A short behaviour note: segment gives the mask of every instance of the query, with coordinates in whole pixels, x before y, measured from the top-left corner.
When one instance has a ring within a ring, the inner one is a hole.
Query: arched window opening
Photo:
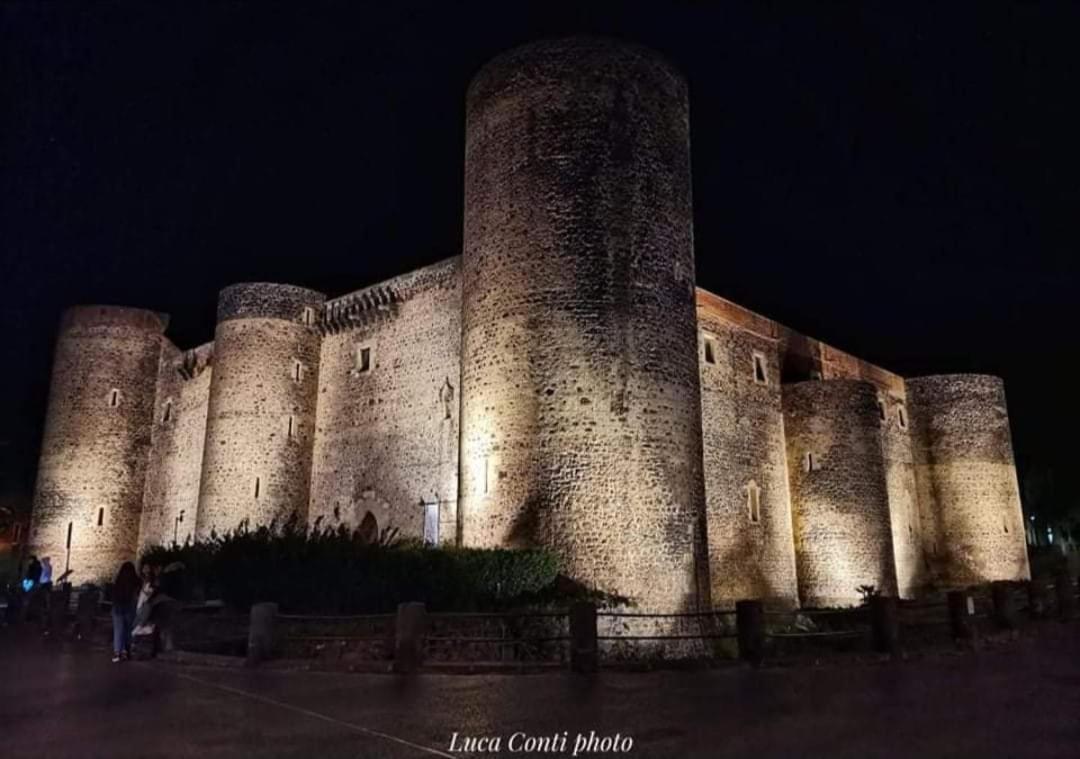
[[[358,529],[358,533],[361,541],[366,544],[373,544],[377,542],[379,535],[379,527],[376,518],[369,510],[362,519]]]

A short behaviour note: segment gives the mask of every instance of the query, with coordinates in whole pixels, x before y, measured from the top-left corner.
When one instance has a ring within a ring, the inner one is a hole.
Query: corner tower
[[[912,443],[923,534],[925,556],[934,580],[946,587],[959,587],[997,580],[1021,580],[1030,578],[1024,525],[1012,447],[1003,380],[993,376],[960,374],[923,377],[907,380],[908,400],[913,424]]]
[[[69,564],[74,582],[112,579],[121,562],[135,559],[155,397],[157,371],[167,316],[144,310],[105,306],[83,306],[67,309],[62,318],[55,351],[45,430],[34,498],[30,546],[35,555],[51,557],[56,578]]]
[[[468,88],[465,176],[461,469],[461,521],[463,542],[471,546],[540,545],[555,548],[572,576],[601,588],[633,597],[645,608],[682,609],[699,604],[699,587],[707,595],[707,570],[700,566],[703,497],[701,423],[696,327],[687,87],[679,73],[650,50],[602,39],[567,39],[530,44],[498,56],[480,71]]]
[[[244,283],[225,288],[219,296],[196,532],[200,538],[234,529],[245,518],[257,526],[296,515],[304,521],[307,512],[321,339],[315,324],[324,295],[301,287],[267,283]]]

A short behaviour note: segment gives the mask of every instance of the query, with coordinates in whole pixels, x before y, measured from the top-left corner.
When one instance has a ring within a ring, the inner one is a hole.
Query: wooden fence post
[[[418,671],[422,665],[427,626],[426,607],[424,603],[410,602],[398,604],[395,628],[394,660],[392,668],[395,673],[410,673]]]
[[[1049,607],[1048,590],[1048,585],[1044,577],[1033,577],[1027,582],[1028,600],[1028,606],[1031,617],[1036,619],[1040,619],[1047,616]]]
[[[890,596],[873,596],[870,601],[870,607],[874,646],[877,651],[882,653],[895,654],[899,648],[898,607],[898,599]]]
[[[595,604],[587,602],[576,602],[571,605],[569,612],[569,625],[571,653],[571,670],[578,673],[587,674],[595,673],[598,668],[598,649],[597,610]]]
[[[247,655],[247,660],[250,666],[271,658],[277,649],[276,628],[276,619],[278,612],[278,604],[269,602],[255,604],[251,606]]]
[[[1075,614],[1076,600],[1076,590],[1071,575],[1067,568],[1062,568],[1055,574],[1055,593],[1057,601],[1058,617],[1063,621],[1071,620]]]
[[[966,591],[955,591],[948,591],[947,598],[951,635],[955,641],[968,643],[974,648],[978,648],[978,636],[974,616],[974,598]]]
[[[993,618],[998,627],[1007,630],[1017,629],[1018,621],[1013,596],[1013,583],[1006,581],[995,581],[990,584],[993,606]]]
[[[737,636],[740,658],[757,667],[762,663],[764,655],[764,614],[762,602],[757,600],[741,600],[736,603],[736,616]]]

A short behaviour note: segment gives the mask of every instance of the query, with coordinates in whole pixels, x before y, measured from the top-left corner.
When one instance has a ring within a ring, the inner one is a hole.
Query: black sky
[[[316,2],[50,3],[37,1],[2,4],[2,136],[0,410],[4,487],[29,489],[40,437],[54,331],[63,306],[101,301],[171,312],[170,336],[184,348],[212,338],[216,291],[234,281],[275,279],[340,294],[461,252],[463,93],[471,73],[501,49],[542,36],[587,31],[635,40],[661,50],[683,70],[690,83],[699,285],[903,374],[983,370],[1005,376],[1018,454],[1067,473],[1080,413],[1070,401],[1077,297],[1078,120],[1080,4],[988,3],[715,4],[499,3]]]

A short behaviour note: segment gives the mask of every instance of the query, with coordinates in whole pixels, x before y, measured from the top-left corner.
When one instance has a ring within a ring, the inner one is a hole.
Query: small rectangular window
[[[879,417],[882,422],[886,421],[887,417],[885,401],[880,397],[878,397],[877,402],[879,413]]]
[[[99,508],[97,520],[97,526],[103,526],[104,520],[104,508]]]
[[[162,418],[162,422],[167,423],[171,420],[172,416],[172,402],[167,400],[163,407]]]
[[[808,452],[804,455],[803,466],[805,472],[811,472],[817,470],[819,467],[819,463],[814,453]]]
[[[260,495],[260,487],[261,483],[259,477],[256,477],[254,483],[254,498],[258,499]]]
[[[370,371],[372,367],[372,352],[370,346],[357,346],[355,358],[355,367],[356,371],[362,373]]]
[[[907,429],[907,420],[905,408],[902,406],[898,406],[897,411],[898,422],[901,429]]]
[[[751,482],[747,489],[747,502],[749,519],[751,523],[760,523],[761,517],[760,496],[761,490],[755,483]]]
[[[709,337],[704,337],[704,359],[707,364],[716,365],[716,352],[715,341]]]
[[[109,403],[110,407],[117,407],[119,402],[119,389],[113,389],[110,394]]]
[[[753,355],[753,361],[754,381],[760,384],[767,384],[768,380],[766,364],[765,358],[763,354],[755,352]]]
[[[305,307],[302,312],[301,320],[304,325],[310,326],[314,323],[315,317],[315,310],[311,307]]]

